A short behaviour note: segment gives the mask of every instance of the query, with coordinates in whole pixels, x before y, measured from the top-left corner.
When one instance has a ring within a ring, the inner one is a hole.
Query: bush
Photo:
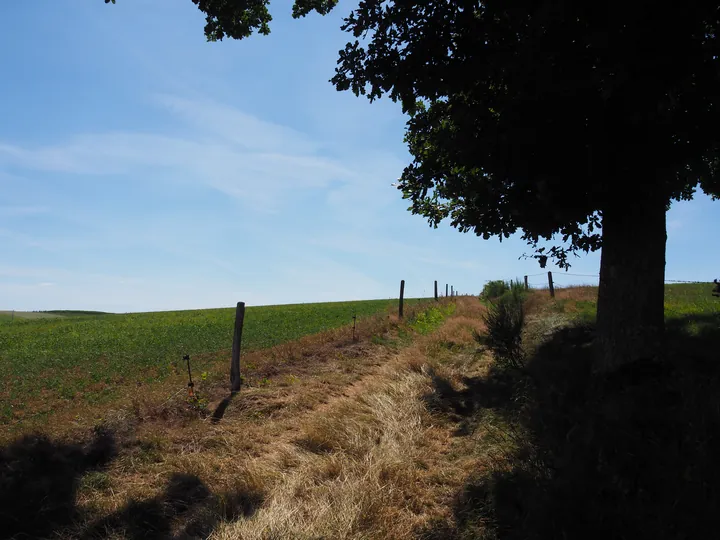
[[[487,312],[483,317],[487,330],[487,335],[483,336],[476,334],[476,340],[491,350],[500,366],[515,369],[522,369],[524,365],[524,353],[522,347],[522,334],[525,322],[524,311],[524,292],[522,287],[511,287],[495,301],[490,303]]]
[[[481,294],[480,295],[481,299],[494,299],[501,296],[510,289],[506,281],[500,280],[495,280],[486,283]]]
[[[501,297],[509,291],[518,291],[518,293],[524,292],[524,285],[518,280],[512,280],[508,281],[500,280],[495,280],[486,283],[480,296],[481,299],[486,300],[492,300]]]

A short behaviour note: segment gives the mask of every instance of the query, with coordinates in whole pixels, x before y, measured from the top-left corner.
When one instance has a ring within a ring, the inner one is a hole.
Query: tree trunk
[[[664,326],[664,291],[666,236],[666,201],[656,193],[631,199],[630,203],[617,203],[604,210],[602,223],[603,237],[597,316],[597,354],[594,366],[595,372],[609,372],[633,361],[661,359],[663,350]]]

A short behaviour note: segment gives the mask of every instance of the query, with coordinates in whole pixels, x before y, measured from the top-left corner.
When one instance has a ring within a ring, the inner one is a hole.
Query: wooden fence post
[[[549,286],[550,296],[554,298],[555,297],[555,293],[553,280],[551,271],[548,271],[548,282]]]
[[[528,283],[528,277],[526,274],[524,277],[524,285],[526,292],[529,288]]]
[[[450,289],[450,293],[451,297],[454,297],[454,288],[451,284]]]
[[[438,299],[438,287],[437,280],[435,280],[434,283],[434,298],[436,302]]]
[[[238,302],[236,309],[235,323],[232,350],[231,365],[230,374],[231,392],[235,393],[239,391],[241,386],[240,367],[240,353],[242,333],[245,310],[245,302]]]
[[[449,296],[448,295],[448,285],[446,282],[445,297]]]
[[[399,318],[402,319],[403,317],[403,308],[404,294],[405,280],[401,280],[400,288],[399,305]]]

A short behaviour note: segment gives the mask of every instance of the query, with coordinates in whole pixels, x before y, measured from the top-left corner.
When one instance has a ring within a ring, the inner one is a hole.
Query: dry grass
[[[579,287],[561,288],[556,290],[556,299],[564,299],[578,301],[597,301],[598,287],[596,286],[577,286]]]
[[[426,408],[426,398],[434,392],[431,372],[441,369],[458,380],[463,376],[458,366],[441,368],[438,362],[445,343],[468,344],[473,340],[469,326],[478,324],[477,320],[462,315],[451,319],[435,333],[399,353],[365,384],[362,389],[322,407],[301,423],[299,436],[269,459],[259,459],[251,466],[267,472],[269,466],[277,472],[289,467],[269,489],[267,500],[255,515],[221,526],[212,537],[217,539],[316,538],[413,538],[421,530],[439,519],[447,519],[447,497],[475,467],[476,462],[443,459],[452,445],[450,425],[438,426],[438,419]]]
[[[105,410],[102,424],[117,436],[118,455],[102,469],[80,473],[74,498],[74,525],[59,536],[97,538],[131,538],[141,533],[133,528],[142,523],[142,534],[159,537],[212,538],[414,538],[437,523],[453,524],[451,501],[469,476],[487,463],[487,456],[473,451],[484,430],[465,438],[453,437],[463,420],[431,405],[445,399],[436,382],[444,379],[455,391],[463,392],[466,378],[484,374],[489,361],[474,354],[473,330],[479,330],[482,307],[477,299],[459,297],[455,313],[430,335],[409,337],[407,327],[387,317],[362,321],[357,342],[344,328],[243,357],[244,364],[254,366],[250,381],[229,405],[221,421],[213,423],[208,415],[189,409],[182,396],[167,401],[158,389],[135,398],[131,406]],[[226,397],[225,380],[210,378],[198,390],[210,399],[209,413]]]

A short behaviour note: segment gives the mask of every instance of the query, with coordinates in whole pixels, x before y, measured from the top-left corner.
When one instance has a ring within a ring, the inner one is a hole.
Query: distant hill
[[[50,310],[40,312],[43,313],[68,317],[79,316],[88,316],[105,315],[109,315],[113,313],[98,311],[76,310]]]
[[[96,311],[74,310],[60,310],[38,311],[22,311],[0,310],[0,322],[8,322],[14,319],[32,320],[37,319],[68,318],[85,317],[94,317],[98,316],[111,315],[111,313]]]

